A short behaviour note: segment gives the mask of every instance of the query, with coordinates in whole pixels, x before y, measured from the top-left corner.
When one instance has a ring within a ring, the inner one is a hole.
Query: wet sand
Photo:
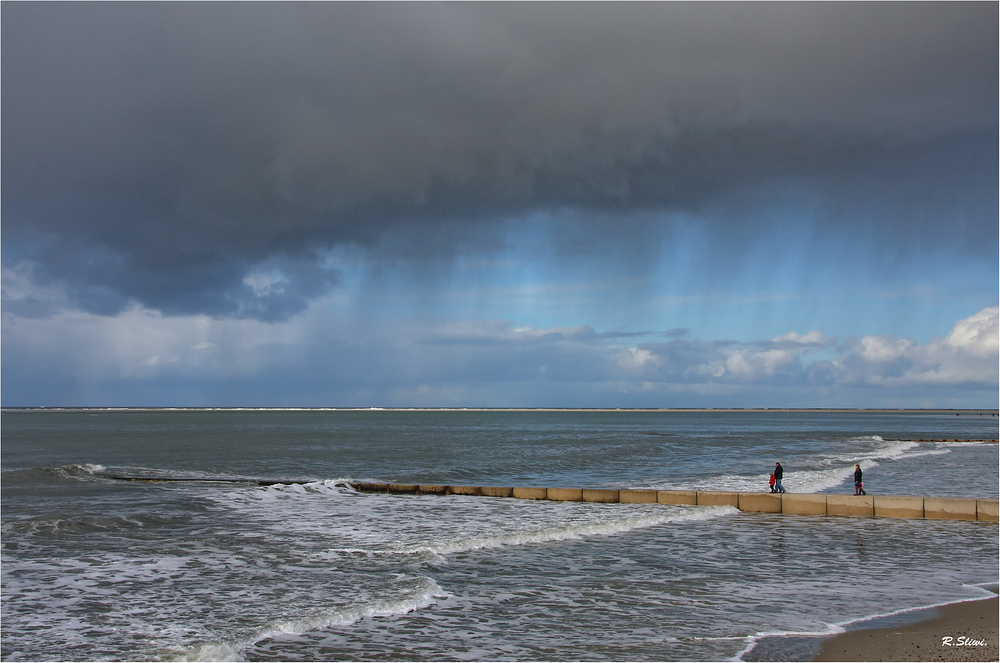
[[[998,645],[998,597],[953,604],[925,611],[926,620],[882,628],[859,628],[831,637],[822,643],[820,653],[813,661],[1000,661]]]

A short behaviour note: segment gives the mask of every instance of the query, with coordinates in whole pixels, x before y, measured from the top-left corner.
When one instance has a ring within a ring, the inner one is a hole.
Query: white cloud
[[[649,350],[637,348],[629,348],[628,350],[618,354],[618,366],[625,370],[636,370],[644,368],[647,363],[655,363],[656,359]]]
[[[763,379],[780,371],[791,369],[797,361],[800,351],[786,350],[767,350],[759,351],[751,349],[738,349],[729,352],[725,362],[726,371],[732,376],[743,381],[751,381]]]
[[[854,351],[869,362],[884,362],[893,361],[906,356],[911,353],[916,346],[915,342],[907,339],[895,339],[886,335],[868,336],[861,339],[855,347]]]
[[[167,317],[138,308],[111,318],[76,312],[41,319],[4,314],[3,340],[5,404],[13,404],[12,394],[50,394],[39,402],[79,404],[84,395],[100,405],[127,398],[140,386],[149,394],[168,384],[182,384],[199,404],[240,404],[250,396],[257,404],[340,405],[603,405],[615,398],[664,398],[674,404],[680,393],[696,404],[744,403],[765,393],[773,400],[762,405],[830,404],[830,390],[874,389],[895,404],[907,388],[913,405],[923,406],[943,388],[956,395],[966,389],[995,395],[998,385],[998,307],[990,307],[955,323],[948,335],[921,345],[914,341],[877,334],[843,341],[815,331],[788,333],[749,343],[678,338],[662,342],[628,343],[622,335],[599,333],[587,325],[538,328],[502,320],[419,321],[398,319],[392,325],[339,315],[329,307],[315,307],[288,322],[272,324],[251,320],[219,320],[203,316]],[[613,404],[645,406],[664,402],[624,400]],[[77,385],[60,397],[58,384]],[[855,405],[876,405],[870,400]]]
[[[849,351],[833,362],[841,381],[896,387],[927,385],[957,385],[974,383],[996,386],[998,382],[1000,354],[1000,337],[998,319],[999,307],[991,307],[956,322],[944,340],[936,338],[923,347],[910,340],[879,336],[866,336],[850,346]]]
[[[302,341],[302,336],[295,326],[287,323],[273,324],[244,320],[216,320],[206,316],[166,317],[148,310],[136,308],[114,317],[101,316],[80,312],[62,313],[49,318],[22,318],[5,315],[3,334],[4,353],[9,360],[11,350],[40,365],[58,364],[77,380],[135,379],[142,380],[161,378],[165,373],[178,374],[194,379],[234,375],[251,375],[274,361],[276,347],[290,347]]]
[[[777,336],[771,340],[775,342],[786,342],[805,345],[824,345],[829,343],[830,339],[826,337],[819,331],[814,330],[804,334],[799,334],[795,332],[790,332],[786,334]]]
[[[1000,343],[1000,307],[992,307],[983,310],[974,315],[956,322],[943,343],[960,351],[965,352],[973,356],[986,357],[996,357]]]

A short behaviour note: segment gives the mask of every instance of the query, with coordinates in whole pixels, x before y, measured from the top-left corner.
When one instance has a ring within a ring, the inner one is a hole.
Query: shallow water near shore
[[[2,659],[7,660],[316,660],[726,660],[744,655],[763,634],[831,633],[835,624],[927,605],[978,597],[997,579],[997,525],[993,523],[745,514],[730,508],[545,502],[454,496],[357,494],[347,480],[409,483],[728,490],[766,490],[767,473],[777,459],[785,466],[785,488],[793,492],[852,492],[854,463],[863,465],[868,493],[992,497],[997,496],[997,444],[916,442],[911,439],[995,439],[996,416],[904,413],[700,412],[86,411],[3,413]],[[165,477],[296,480],[292,485],[120,482],[108,477],[121,474]]]
[[[755,641],[754,646],[740,658],[744,661],[812,661],[819,655],[830,633],[819,635],[783,635],[763,637]],[[900,629],[926,622],[940,616],[942,605],[913,609],[862,619],[839,625],[843,632],[850,632],[886,629]],[[994,595],[998,593],[997,583],[985,583],[978,586]],[[957,605],[947,602],[946,606]],[[972,600],[978,602],[982,597]]]

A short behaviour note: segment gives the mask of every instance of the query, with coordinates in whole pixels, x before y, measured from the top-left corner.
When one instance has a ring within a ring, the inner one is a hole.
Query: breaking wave
[[[606,518],[593,521],[552,526],[529,531],[461,537],[445,541],[416,546],[380,549],[342,548],[329,549],[327,553],[382,555],[425,555],[439,561],[445,555],[476,550],[561,541],[600,535],[610,535],[677,522],[706,520],[738,513],[736,508],[729,506],[697,507],[669,506],[663,505],[663,514],[647,514],[621,518]]]
[[[268,623],[244,639],[230,642],[221,641],[200,643],[178,652],[170,652],[165,658],[178,661],[243,661],[242,652],[259,642],[284,635],[299,635],[315,630],[337,626],[345,626],[369,617],[385,617],[404,614],[430,606],[439,598],[444,598],[449,595],[432,579],[427,577],[400,578],[401,591],[395,597],[370,601],[354,605],[321,610],[300,616]]]

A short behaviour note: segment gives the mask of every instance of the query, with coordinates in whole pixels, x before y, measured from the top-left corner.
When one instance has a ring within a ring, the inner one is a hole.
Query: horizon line
[[[343,412],[383,411],[398,412],[617,412],[805,412],[858,413],[983,413],[1000,414],[1000,408],[930,408],[902,407],[898,408],[822,407],[521,407],[497,407],[415,406],[411,407],[399,406],[384,407],[380,406],[326,406],[307,407],[285,406],[0,406],[0,412],[33,411],[258,411]]]

